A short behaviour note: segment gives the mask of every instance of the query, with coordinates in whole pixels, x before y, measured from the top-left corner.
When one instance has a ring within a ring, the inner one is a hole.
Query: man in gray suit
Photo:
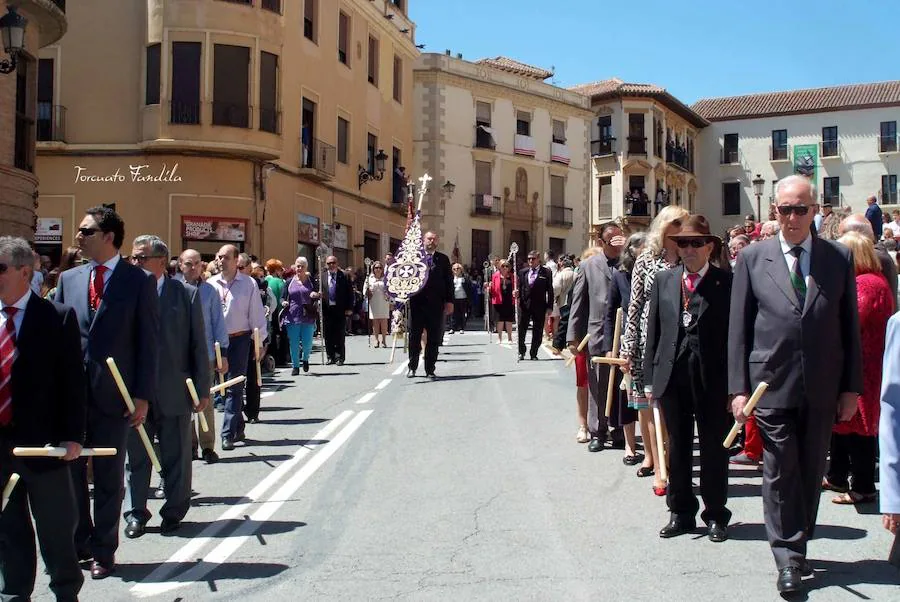
[[[778,237],[749,246],[739,253],[734,273],[729,330],[728,359],[729,392],[733,395],[732,410],[737,421],[744,422],[743,410],[750,393],[762,381],[770,386],[754,412],[764,442],[764,471],[762,489],[767,536],[778,568],[778,592],[796,592],[803,588],[801,577],[813,573],[806,558],[808,540],[813,536],[831,432],[835,419],[849,420],[857,410],[857,395],[862,392],[861,356],[854,265],[848,248],[814,237],[809,230],[816,211],[811,183],[803,176],[790,176],[780,181],[776,190],[776,205],[781,231]]]
[[[92,559],[91,572],[92,579],[104,579],[115,571],[115,555],[118,545],[118,526],[121,509],[126,446],[130,429],[144,422],[151,402],[156,399],[157,360],[159,316],[155,277],[121,259],[119,253],[124,237],[124,222],[116,212],[106,207],[95,207],[87,210],[75,236],[76,243],[90,263],[66,271],[60,276],[55,301],[74,307],[78,320],[88,386],[86,447],[115,447],[118,451],[115,457],[93,457],[93,523],[91,517],[85,457],[73,462],[72,468],[79,518],[75,541],[80,560]],[[137,410],[130,416],[106,362],[107,357],[114,357]]]
[[[603,327],[606,314],[607,293],[612,277],[612,270],[616,268],[626,241],[619,226],[613,223],[608,223],[601,227],[600,238],[602,252],[581,262],[574,283],[570,307],[567,339],[570,352],[577,353],[577,346],[588,332],[590,336],[586,350],[589,356],[601,355],[604,334]],[[607,367],[588,363],[588,386],[589,392],[588,415],[588,429],[592,436],[587,450],[595,453],[603,448],[608,436],[608,421],[605,415],[605,403],[609,371]]]
[[[160,317],[158,395],[152,406],[146,425],[148,436],[159,438],[159,452],[166,500],[160,511],[162,522],[160,530],[164,535],[178,529],[190,506],[191,482],[191,423],[193,403],[186,385],[186,378],[191,377],[200,398],[200,412],[209,404],[210,373],[201,301],[198,289],[168,277],[166,273],[169,251],[162,239],[152,235],[142,235],[133,241],[131,261],[151,273],[156,280]],[[127,486],[126,537],[133,539],[143,535],[150,515],[147,505],[151,474],[150,460],[137,433],[131,432],[128,443]]]

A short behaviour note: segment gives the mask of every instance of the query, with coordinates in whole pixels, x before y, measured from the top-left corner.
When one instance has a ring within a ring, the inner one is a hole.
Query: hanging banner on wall
[[[198,241],[209,240],[228,242],[245,242],[246,235],[247,220],[228,218],[197,216],[182,216],[182,236],[184,240],[194,240]]]
[[[793,147],[794,153],[794,172],[811,179],[814,186],[817,182],[818,148],[818,144],[809,144],[805,145],[796,145]]]
[[[62,218],[37,218],[37,224],[35,234],[35,243],[41,243],[62,244]]]

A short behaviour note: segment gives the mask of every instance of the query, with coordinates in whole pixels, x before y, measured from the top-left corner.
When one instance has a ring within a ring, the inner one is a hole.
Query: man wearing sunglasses
[[[345,327],[347,316],[351,315],[354,301],[354,295],[352,285],[344,272],[339,269],[338,261],[335,256],[327,256],[326,261],[326,271],[323,284],[325,296],[323,307],[323,321],[322,330],[327,359],[327,364],[343,365],[346,358],[345,338],[346,334]]]
[[[861,346],[853,259],[846,247],[816,237],[809,231],[817,209],[810,180],[796,175],[781,179],[776,189],[776,210],[781,230],[778,237],[749,246],[738,255],[734,273],[728,343],[728,376],[734,419],[744,423],[743,409],[751,392],[763,381],[770,386],[756,407],[755,418],[764,442],[764,469],[762,492],[766,530],[778,571],[777,590],[782,593],[802,591],[802,576],[813,574],[806,557],[808,540],[813,536],[834,419],[848,421],[857,410],[857,395],[862,392]]]
[[[90,509],[86,459],[79,459],[71,466],[80,517],[74,540],[81,560],[93,558],[91,574],[93,579],[104,579],[115,571],[115,554],[119,541],[118,527],[121,514],[126,449],[130,429],[144,423],[149,409],[149,402],[157,399],[158,343],[160,325],[156,278],[118,255],[124,239],[124,222],[114,210],[102,206],[88,209],[75,237],[76,244],[91,262],[64,272],[59,278],[56,300],[74,308],[79,322],[88,386],[86,445],[90,447],[111,447],[119,450],[115,457],[93,457],[93,518]],[[135,404],[135,413],[130,415],[106,363],[107,357],[113,357]]]
[[[732,277],[729,273],[709,263],[710,258],[722,243],[711,233],[707,219],[699,214],[688,217],[680,232],[670,237],[676,242],[682,265],[657,274],[651,295],[647,332],[647,343],[643,366],[646,397],[650,400],[656,395],[664,412],[669,438],[669,483],[667,497],[670,519],[660,532],[660,537],[669,538],[693,531],[696,527],[696,515],[699,505],[692,487],[694,421],[696,421],[700,448],[700,489],[704,507],[701,518],[707,525],[707,537],[714,542],[725,542],[731,513],[726,506],[727,498],[729,454],[722,444],[730,428],[726,354]]]

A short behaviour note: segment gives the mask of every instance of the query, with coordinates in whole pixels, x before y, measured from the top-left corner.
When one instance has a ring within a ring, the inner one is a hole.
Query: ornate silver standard
[[[324,323],[323,307],[324,301],[324,262],[331,250],[322,242],[316,248],[316,255],[318,264],[319,282],[319,292],[320,296],[318,305],[319,323],[320,332],[322,340],[321,343],[321,364],[325,365]]]
[[[363,306],[366,313],[366,317],[368,340],[368,345],[371,349],[371,334],[372,330],[371,325],[371,321],[369,318],[369,301],[364,294]],[[366,290],[368,286],[370,277],[372,270],[373,260],[367,256],[364,260],[364,264],[366,268],[366,280],[363,288]]]
[[[518,338],[519,318],[519,312],[517,262],[517,254],[519,250],[519,245],[514,241],[510,246],[510,255],[512,262],[513,290],[513,299],[515,314],[515,328],[517,331],[517,336]],[[518,350],[517,352],[517,359],[518,357]]]
[[[416,211],[409,223],[404,237],[396,256],[396,261],[386,268],[386,290],[398,307],[394,314],[391,329],[394,334],[394,346],[396,346],[396,337],[399,332],[406,329],[402,322],[408,323],[408,302],[411,297],[421,291],[428,279],[429,267],[425,262],[425,253],[420,218],[422,205],[431,177],[426,173],[419,179],[418,200]],[[394,354],[392,349],[391,362]]]
[[[490,289],[493,273],[490,262],[486,260],[483,264],[484,270],[483,292],[484,296],[484,319],[485,329],[489,336],[488,342],[490,343],[492,339],[492,334],[490,330],[490,315],[489,311],[490,305]]]

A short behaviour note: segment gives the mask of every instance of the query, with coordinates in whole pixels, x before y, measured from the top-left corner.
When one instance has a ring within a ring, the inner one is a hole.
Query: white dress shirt
[[[117,265],[122,258],[118,253],[103,264],[108,269],[104,275],[104,294],[107,289],[111,278],[110,278]],[[99,265],[97,262],[92,260],[90,263],[91,267],[90,281],[93,281],[95,268]]]
[[[11,306],[18,309],[18,310],[13,318],[13,323],[17,337],[18,337],[24,318],[25,311],[33,291],[30,289],[18,300]],[[2,310],[7,306],[0,300],[0,332],[4,331],[8,317],[6,313]]]

